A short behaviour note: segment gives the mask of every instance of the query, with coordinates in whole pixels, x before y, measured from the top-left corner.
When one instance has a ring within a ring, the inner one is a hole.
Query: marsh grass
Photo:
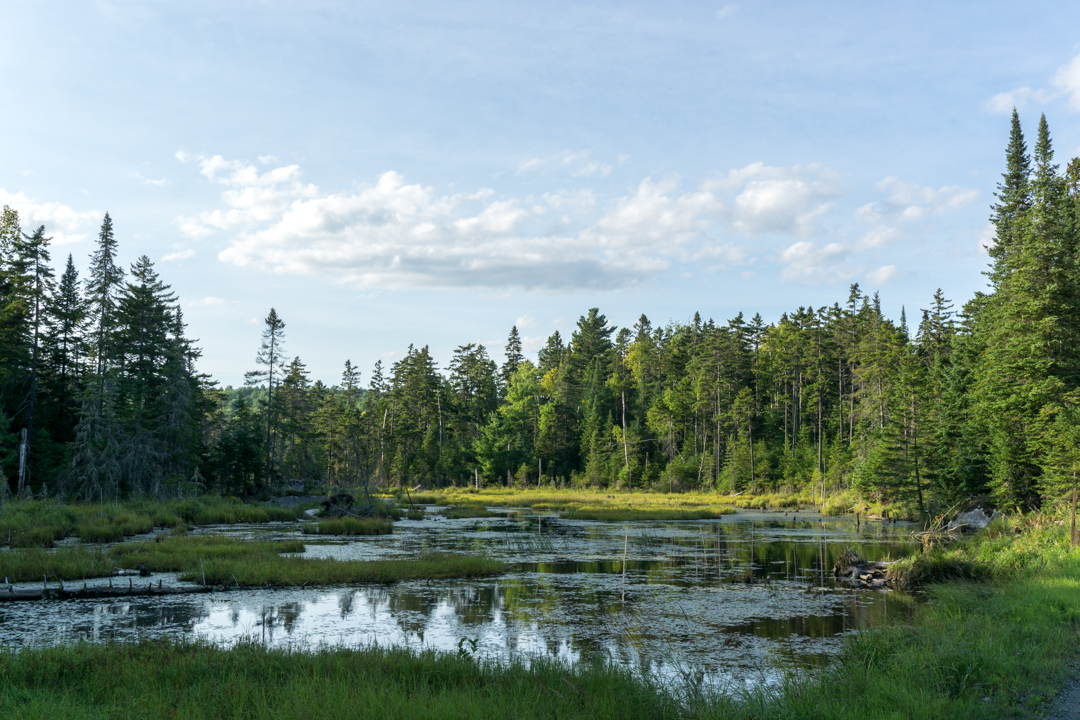
[[[582,663],[572,667],[558,661],[518,659],[504,664],[472,659],[467,650],[454,654],[393,648],[331,649],[315,652],[270,648],[247,641],[229,649],[213,645],[147,641],[138,644],[78,645],[0,652],[0,714],[6,717],[87,719],[107,718],[183,718],[187,719],[358,718],[484,718],[634,720],[683,718],[677,702],[654,685],[619,667]]]
[[[566,517],[573,519],[616,522],[623,521],[646,521],[650,520],[661,521],[694,520],[716,519],[736,512],[733,508],[701,509],[647,508],[632,508],[590,507],[586,506],[572,509],[567,512]]]
[[[302,508],[248,505],[234,498],[205,496],[197,499],[160,502],[145,500],[135,500],[118,504],[74,504],[60,505],[50,501],[9,501],[0,512],[0,543],[14,547],[50,547],[57,541],[69,536],[77,536],[84,543],[120,542],[126,537],[148,533],[157,528],[171,527],[183,524],[197,526],[217,524],[262,523],[299,519],[302,515]]]
[[[211,585],[270,586],[276,587],[374,582],[388,583],[402,580],[484,576],[498,574],[506,570],[503,563],[476,556],[430,554],[415,558],[367,561],[345,561],[296,557],[306,549],[301,541],[260,541],[221,536],[161,536],[153,541],[122,543],[105,550],[84,547],[64,548],[49,551],[38,548],[0,552],[0,578],[8,577],[11,582],[37,582],[45,575],[51,580],[69,581],[112,575],[115,567],[134,569],[142,567],[152,572],[176,572],[182,580],[201,583],[205,572],[206,583]]]
[[[301,527],[302,534],[317,535],[360,536],[392,534],[393,524],[389,519],[379,517],[361,518],[344,517],[321,520],[313,523],[304,523]]]
[[[791,674],[779,685],[754,687],[723,694],[691,681],[682,686],[661,683],[650,676],[602,662],[569,665],[555,660],[513,658],[501,665],[474,658],[465,644],[457,654],[395,648],[325,649],[313,652],[269,648],[248,642],[229,649],[203,644],[149,642],[127,645],[80,645],[0,651],[0,713],[4,716],[87,718],[109,717],[260,718],[466,717],[479,718],[684,718],[688,720],[850,720],[908,718],[939,720],[1037,717],[1064,679],[1080,634],[1080,552],[1069,550],[1066,532],[1052,525],[981,537],[941,551],[942,556],[980,566],[987,582],[957,581],[925,587],[930,601],[914,606],[911,617],[848,637],[839,659],[817,674]],[[430,558],[429,562],[445,568],[445,558]]]
[[[447,509],[443,514],[444,518],[451,519],[481,518],[502,517],[506,517],[506,513],[501,513],[493,512],[484,507],[470,506],[455,506]]]
[[[289,586],[364,583],[390,583],[407,580],[490,576],[505,572],[504,563],[474,556],[443,554],[427,554],[417,558],[362,561],[345,561],[254,554],[248,557],[213,559],[204,563],[207,584],[285,587]],[[200,571],[193,569],[180,575],[182,580],[199,581]]]

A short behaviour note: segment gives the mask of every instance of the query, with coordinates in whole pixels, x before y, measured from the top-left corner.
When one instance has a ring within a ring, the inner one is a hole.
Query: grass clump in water
[[[6,503],[0,514],[0,543],[14,547],[50,547],[57,541],[70,536],[78,536],[82,542],[118,542],[128,537],[152,532],[154,528],[172,527],[184,523],[191,526],[220,524],[255,523],[295,520],[302,516],[303,509],[246,504],[235,498],[204,496],[184,501],[155,501],[139,499],[116,504],[72,504],[62,505],[49,501],[13,501]]]
[[[505,568],[503,563],[476,556],[432,554],[410,559],[345,561],[296,557],[306,549],[301,541],[259,541],[221,536],[162,536],[153,541],[117,544],[106,550],[87,548],[61,548],[52,552],[40,549],[0,552],[0,577],[7,576],[11,582],[34,582],[46,574],[49,578],[67,581],[112,575],[115,567],[134,569],[143,567],[152,572],[176,572],[182,580],[202,583],[204,572],[207,585],[274,586],[274,587],[358,583],[389,583],[402,580],[484,576],[502,573]]]
[[[447,509],[443,514],[445,518],[450,519],[484,518],[495,517],[505,517],[506,513],[501,513],[493,512],[484,507],[468,506],[454,506]]]
[[[303,524],[301,528],[302,534],[319,535],[361,536],[391,534],[393,527],[392,522],[388,519],[379,517],[361,518],[343,517],[320,520],[316,522]]]
[[[573,509],[568,512],[566,516],[570,519],[604,521],[646,521],[650,520],[665,521],[715,519],[736,512],[733,508],[701,509],[651,508],[618,508],[590,507],[586,506]]]

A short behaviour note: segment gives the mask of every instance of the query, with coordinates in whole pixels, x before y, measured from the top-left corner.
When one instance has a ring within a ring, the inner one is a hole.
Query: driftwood
[[[129,583],[128,587],[88,587],[84,584],[83,588],[71,589],[63,587],[15,588],[9,585],[6,589],[0,589],[0,602],[8,601],[87,599],[144,596],[153,596],[210,593],[214,588],[207,586],[163,587],[159,583],[156,588],[151,582],[145,586]]]
[[[851,550],[847,548],[834,565],[833,574],[837,582],[848,587],[871,589],[890,589],[894,586],[888,576],[888,562],[872,562],[864,560]]]

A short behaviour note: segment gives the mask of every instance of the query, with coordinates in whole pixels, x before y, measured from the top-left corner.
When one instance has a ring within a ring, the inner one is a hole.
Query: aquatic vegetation
[[[155,528],[171,527],[184,523],[191,526],[220,524],[259,523],[293,520],[302,517],[303,507],[287,508],[270,505],[251,505],[234,498],[205,496],[184,501],[155,501],[140,499],[120,503],[60,504],[49,501],[8,501],[0,511],[0,543],[15,547],[48,547],[67,536],[78,536],[82,542],[118,542],[129,536],[149,533]]]
[[[343,517],[322,519],[312,523],[304,523],[301,527],[302,534],[322,535],[358,536],[391,534],[394,526],[389,519],[378,517],[363,518]]]
[[[445,518],[450,519],[484,518],[495,517],[505,517],[506,513],[496,513],[482,507],[468,506],[455,506],[447,509],[443,514]]]

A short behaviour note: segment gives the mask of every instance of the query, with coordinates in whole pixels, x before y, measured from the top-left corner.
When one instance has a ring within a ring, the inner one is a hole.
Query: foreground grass
[[[156,528],[174,527],[183,525],[198,526],[218,524],[261,523],[299,519],[303,514],[302,508],[286,508],[269,505],[249,505],[235,498],[204,496],[200,498],[184,501],[163,501],[137,500],[116,504],[71,504],[59,505],[50,501],[8,501],[0,512],[0,544],[12,547],[47,547],[56,541],[69,536],[78,536],[82,542],[118,542],[129,536],[152,532]]]
[[[571,668],[551,660],[501,665],[427,651],[420,653],[399,649],[330,650],[308,653],[244,644],[229,650],[207,645],[148,642],[139,644],[96,646],[87,645],[0,652],[0,714],[6,717],[93,718],[324,718],[331,720],[350,718],[469,718],[662,719],[682,717],[677,704],[658,689],[617,668],[584,664]]]
[[[0,575],[12,582],[38,582],[45,576],[51,581],[71,581],[112,575],[114,567],[137,569],[143,567],[152,572],[175,572],[184,580],[214,585],[275,587],[361,583],[390,583],[404,580],[486,576],[504,572],[503,563],[476,556],[430,554],[412,559],[361,561],[343,561],[295,557],[306,549],[300,541],[264,542],[217,536],[188,536],[116,545],[107,550],[83,548],[61,548],[51,552],[39,549],[0,552]]]
[[[918,608],[913,622],[864,631],[848,642],[839,661],[817,679],[794,679],[778,689],[724,702],[729,717],[750,718],[1035,718],[1062,683],[1080,640],[1080,551],[1069,550],[1066,532],[1044,516],[1029,519],[1019,532],[994,529],[971,540],[906,560],[906,569],[924,583],[963,576],[982,580],[954,580],[924,586],[930,600]]]

